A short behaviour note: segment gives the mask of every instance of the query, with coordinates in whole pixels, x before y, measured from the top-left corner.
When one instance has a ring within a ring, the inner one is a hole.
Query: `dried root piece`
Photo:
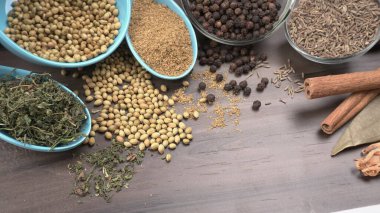
[[[370,177],[377,176],[380,172],[380,143],[376,143],[369,146],[362,151],[363,154],[366,154],[366,156],[355,160],[355,162],[356,168],[362,172],[364,176],[372,176]]]

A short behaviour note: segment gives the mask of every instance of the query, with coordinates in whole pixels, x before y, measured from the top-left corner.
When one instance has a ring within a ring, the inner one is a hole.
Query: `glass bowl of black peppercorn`
[[[289,15],[296,0],[181,0],[184,9],[193,24],[197,30],[207,37],[220,43],[231,45],[246,45],[256,43],[267,38],[275,32],[282,25]]]

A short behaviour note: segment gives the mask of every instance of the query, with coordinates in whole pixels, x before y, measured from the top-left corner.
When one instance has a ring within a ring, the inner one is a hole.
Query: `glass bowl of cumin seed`
[[[380,17],[380,0],[360,0],[356,6],[354,2],[349,2],[339,5],[325,5],[330,3],[321,4],[321,0],[297,0],[288,19],[285,24],[285,35],[291,47],[308,60],[322,64],[339,64],[349,62],[365,54],[380,41],[380,20],[375,17]],[[340,27],[344,20],[340,20],[339,17],[332,17],[331,19],[332,14],[343,14],[345,19],[352,21],[345,27]],[[358,8],[357,11],[352,11],[352,14],[357,15],[357,19],[353,16],[349,17],[345,13],[350,13],[351,8]],[[324,26],[317,29],[313,26]],[[365,20],[373,17],[373,21]],[[327,40],[332,43],[326,43]],[[336,13],[337,10],[341,13]],[[356,32],[351,29],[356,29]],[[351,37],[345,35],[352,35]]]
[[[220,0],[212,1],[207,0],[203,1],[191,0],[181,0],[182,6],[193,25],[199,32],[210,39],[220,43],[236,46],[240,46],[253,44],[259,42],[268,38],[276,31],[280,28],[290,14],[292,8],[296,1],[297,0],[285,0],[255,1],[251,0],[245,1],[238,1],[234,0],[224,1]],[[223,16],[228,16],[228,21],[232,19],[235,23],[243,14],[245,16],[241,18],[245,23],[241,27],[236,22],[231,28],[226,21]],[[272,16],[267,5],[263,6],[261,5],[273,3],[277,6],[276,17]],[[268,28],[262,24],[263,18],[265,16],[269,16],[271,21]],[[241,30],[245,31],[247,28],[249,32],[244,32],[243,37],[239,37],[240,32]],[[210,11],[212,15],[211,19],[207,18],[205,22],[203,16],[208,17]],[[220,18],[218,17],[214,17],[215,11],[219,13]],[[217,27],[218,21],[221,21],[222,27]],[[241,6],[231,6],[235,2]],[[229,10],[232,9],[233,13],[229,14],[227,10]],[[228,7],[222,6],[226,2],[228,3]],[[216,3],[220,7],[212,8]],[[226,30],[222,30],[224,26],[228,26]],[[265,31],[259,31],[263,28],[266,28]],[[256,30],[259,34],[254,35]],[[252,23],[246,23],[249,21],[253,22],[254,26]],[[247,33],[253,35],[246,36]],[[259,25],[258,29],[255,25]],[[239,33],[235,33],[237,29]],[[212,29],[206,26],[211,26]],[[220,31],[224,32],[223,35]],[[210,23],[204,23],[211,21]]]

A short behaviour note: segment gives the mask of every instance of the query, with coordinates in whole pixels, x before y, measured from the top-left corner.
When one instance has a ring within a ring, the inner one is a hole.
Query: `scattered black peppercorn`
[[[209,94],[206,96],[206,100],[208,104],[213,104],[211,103],[215,102],[215,98],[216,100],[215,95],[211,94]]]
[[[216,82],[220,82],[224,80],[222,79],[224,78],[222,74],[217,74],[215,80]]]
[[[218,69],[216,65],[211,65],[209,70],[211,73],[215,73],[217,70]]]
[[[198,86],[198,90],[201,91],[205,90],[206,88],[206,84],[204,82],[200,82]]]
[[[243,91],[243,95],[246,96],[250,96],[251,92],[251,88],[249,87],[245,87]]]
[[[246,88],[248,84],[246,80],[242,81],[239,83],[239,85],[242,89]]]
[[[184,7],[188,9],[196,20],[209,32],[221,38],[231,40],[243,40],[247,39],[260,38],[273,28],[273,23],[279,19],[279,12],[281,5],[275,0],[190,0],[184,2],[190,2]]]
[[[233,90],[233,94],[235,95],[239,95],[241,90],[241,87],[238,85],[236,85]]]
[[[258,100],[256,100],[253,102],[252,109],[256,111],[260,109],[259,108],[261,107],[261,102]]]
[[[227,92],[232,90],[233,88],[233,87],[230,83],[226,83],[224,86],[224,90],[227,91]]]
[[[266,85],[263,83],[258,83],[257,87],[256,88],[257,91],[261,92],[265,89]]]
[[[235,87],[237,84],[236,80],[232,80],[228,83],[233,87]]]
[[[269,82],[269,79],[265,77],[264,76],[261,80],[261,83],[265,84],[267,86]]]

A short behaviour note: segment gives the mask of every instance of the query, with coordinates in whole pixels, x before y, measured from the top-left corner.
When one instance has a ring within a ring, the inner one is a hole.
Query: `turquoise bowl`
[[[57,147],[53,148],[48,147],[29,144],[24,143],[13,138],[3,131],[0,131],[0,140],[4,141],[22,148],[42,152],[61,152],[73,149],[81,144],[89,134],[91,129],[91,116],[89,111],[85,106],[84,110],[87,118],[83,122],[81,132],[83,134],[73,141],[67,144],[63,145],[58,145]],[[10,74],[13,76],[21,76],[19,77],[25,76],[31,74],[30,71],[12,68],[10,67],[0,66],[0,77],[4,75]],[[76,101],[80,102],[84,107],[85,105],[79,97],[69,89],[63,85],[59,84],[66,92],[74,96],[78,100]]]
[[[191,42],[193,54],[193,58],[192,63],[187,70],[182,73],[181,75],[177,76],[170,76],[161,74],[154,70],[149,66],[147,65],[134,48],[129,33],[126,34],[126,38],[128,46],[129,46],[130,50],[138,62],[149,72],[153,75],[159,78],[167,80],[175,80],[180,79],[188,75],[192,70],[196,62],[197,57],[198,53],[198,47],[196,35],[193,27],[190,21],[187,17],[186,15],[180,7],[172,0],[156,0],[156,2],[165,5],[179,16],[181,17],[190,33]],[[131,13],[129,13],[127,17],[128,21],[126,22],[130,23]]]
[[[2,0],[0,3],[0,43],[7,49],[14,54],[23,59],[36,64],[53,67],[62,68],[76,68],[88,66],[96,63],[104,59],[117,49],[124,39],[126,34],[130,19],[131,7],[131,1],[127,0],[117,0],[116,3],[117,7],[119,10],[119,18],[121,25],[118,36],[114,39],[114,43],[108,48],[106,52],[96,57],[86,61],[74,63],[58,62],[46,59],[33,54],[17,45],[16,43],[5,35],[4,31],[7,26],[7,14],[11,8],[10,5],[13,0]]]

